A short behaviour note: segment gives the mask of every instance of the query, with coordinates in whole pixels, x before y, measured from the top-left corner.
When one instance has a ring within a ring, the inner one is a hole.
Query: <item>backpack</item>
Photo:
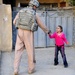
[[[19,10],[19,14],[18,23],[17,23],[19,28],[20,28],[33,31],[37,31],[38,30],[38,26],[36,22],[36,13],[33,9],[29,8],[26,8],[22,9],[20,12]]]

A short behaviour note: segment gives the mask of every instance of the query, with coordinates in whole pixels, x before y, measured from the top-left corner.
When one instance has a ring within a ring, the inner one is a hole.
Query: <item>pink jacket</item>
[[[66,44],[68,42],[66,38],[64,33],[62,32],[59,36],[57,32],[53,33],[55,34],[49,35],[50,38],[54,38],[55,40],[55,44],[59,46],[64,45],[64,41]]]

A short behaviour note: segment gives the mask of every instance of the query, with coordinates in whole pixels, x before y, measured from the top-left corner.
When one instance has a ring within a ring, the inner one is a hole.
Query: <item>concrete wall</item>
[[[0,0],[0,4],[4,3],[3,2],[3,0]]]
[[[11,10],[11,6],[10,5],[6,5],[2,4],[1,6],[0,4],[0,51],[11,51],[12,49],[12,16],[11,18],[12,15]]]
[[[2,0],[0,0],[0,4],[2,4]]]

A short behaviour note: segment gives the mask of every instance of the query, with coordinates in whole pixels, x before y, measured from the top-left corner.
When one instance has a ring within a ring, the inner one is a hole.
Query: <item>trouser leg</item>
[[[23,52],[24,46],[23,41],[19,38],[18,34],[17,37],[15,49],[15,53],[14,64],[14,72],[18,72],[21,59],[22,54]],[[19,30],[20,34],[22,34],[21,31],[20,32]]]
[[[19,67],[21,59],[21,58],[23,51],[24,50],[18,50],[20,51],[15,51],[15,55],[14,64],[14,72],[18,72],[19,71]]]
[[[58,63],[58,51],[59,51],[57,46],[55,46],[55,56],[54,61],[54,65],[57,65]]]
[[[35,54],[34,42],[34,33],[31,33],[31,40],[32,44],[31,44],[33,48],[33,62],[36,63]]]
[[[32,41],[33,36],[33,32],[25,30],[24,33],[24,41],[26,49],[28,56],[29,69],[33,69],[34,68],[33,57],[33,49],[34,51],[33,44],[33,39]]]
[[[67,59],[66,58],[64,46],[61,46],[60,52],[62,57],[64,66],[68,66]]]

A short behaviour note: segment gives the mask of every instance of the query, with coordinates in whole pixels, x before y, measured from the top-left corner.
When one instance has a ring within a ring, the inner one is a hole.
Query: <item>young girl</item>
[[[62,55],[64,67],[68,67],[68,63],[67,62],[65,53],[64,42],[67,44],[69,44],[66,38],[64,32],[63,34],[63,30],[62,26],[59,25],[56,29],[56,32],[53,34],[49,34],[50,39],[51,38],[54,38],[55,40],[55,52],[54,65],[58,65],[59,64],[58,59],[58,53],[60,50],[61,55]]]

